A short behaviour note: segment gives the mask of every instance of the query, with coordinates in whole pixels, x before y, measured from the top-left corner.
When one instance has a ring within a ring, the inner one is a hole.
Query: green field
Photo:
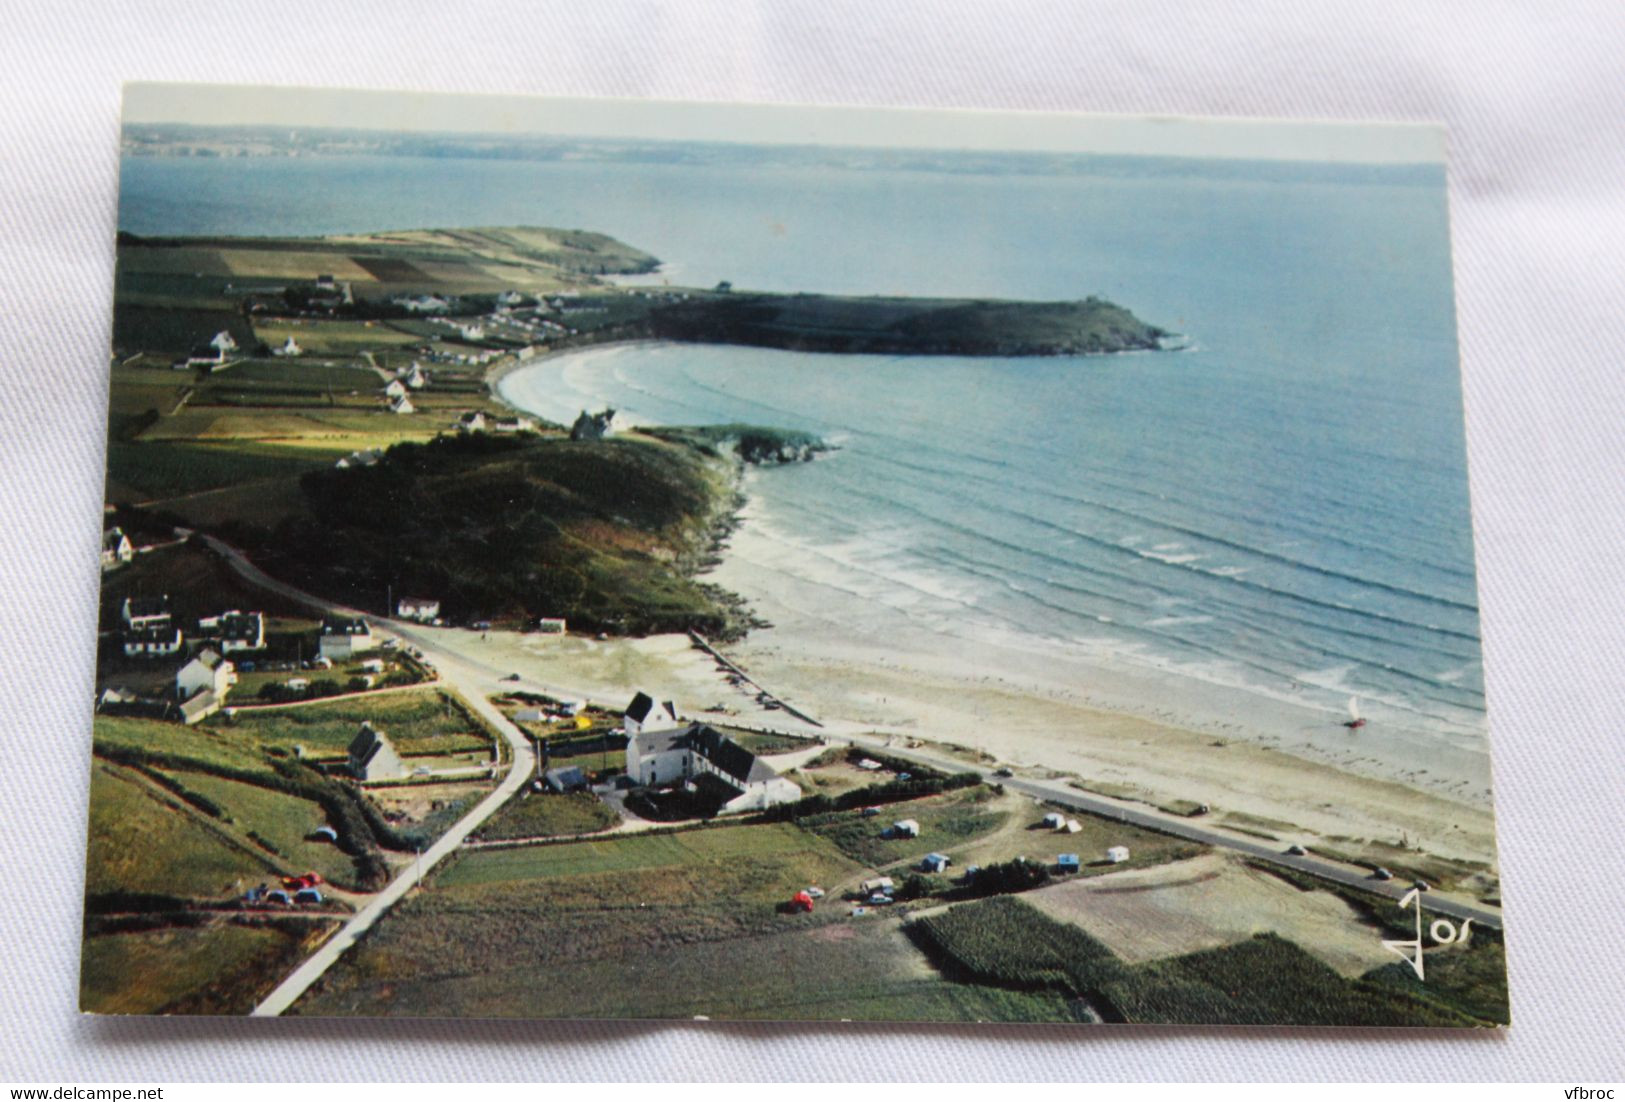
[[[731,826],[618,836],[604,840],[497,849],[464,855],[437,878],[444,887],[570,877],[582,874],[616,874],[666,868],[709,871],[724,879],[738,879],[738,873],[728,868],[736,863],[760,862],[798,871],[784,883],[816,883],[823,873],[838,871],[843,864],[823,842],[786,823],[763,826]],[[754,894],[763,894],[759,885]]]
[[[242,710],[229,718],[218,714],[203,725],[210,731],[230,732],[235,737],[292,753],[299,746],[308,757],[342,755],[364,720],[388,736],[401,755],[451,754],[492,749],[492,738],[455,699],[435,689],[417,691],[401,691],[270,710]]]
[[[551,794],[547,793],[528,793],[522,790],[478,830],[479,837],[486,840],[495,840],[588,834],[606,830],[620,823],[619,816],[598,798],[588,793]]]
[[[278,861],[221,827],[208,816],[133,770],[98,761],[92,769],[86,891],[91,897],[134,892],[203,899],[228,898],[278,872]]]
[[[337,924],[329,920],[284,920],[279,922],[246,924],[218,921],[199,926],[163,926],[119,932],[92,933],[85,939],[80,971],[80,1010],[100,1014],[245,1014]]]

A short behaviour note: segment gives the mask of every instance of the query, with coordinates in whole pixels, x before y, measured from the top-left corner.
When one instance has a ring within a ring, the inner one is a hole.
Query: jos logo
[[[1422,933],[1423,916],[1419,889],[1413,888],[1398,902],[1401,909],[1414,905],[1416,914],[1416,936],[1414,940],[1383,940],[1382,945],[1400,956],[1410,963],[1419,981],[1425,981],[1424,956],[1424,943]],[[1472,919],[1464,919],[1459,930],[1451,921],[1442,918],[1434,920],[1429,929],[1429,936],[1435,947],[1457,943],[1466,945],[1470,939]]]

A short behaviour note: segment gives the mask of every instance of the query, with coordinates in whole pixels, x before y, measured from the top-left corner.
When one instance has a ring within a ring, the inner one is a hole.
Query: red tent
[[[812,911],[814,906],[814,901],[811,895],[805,891],[800,891],[791,899],[791,911]]]

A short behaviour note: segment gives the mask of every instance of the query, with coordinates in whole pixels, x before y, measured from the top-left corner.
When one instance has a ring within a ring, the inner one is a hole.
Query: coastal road
[[[1389,897],[1397,902],[1411,887],[1409,880],[1378,881],[1372,878],[1368,869],[1315,856],[1296,856],[1283,852],[1279,845],[1271,845],[1205,825],[1201,820],[1133,807],[1118,801],[1083,793],[1062,783],[998,776],[992,772],[971,769],[965,763],[946,757],[890,747],[881,740],[843,733],[832,738],[949,773],[974,771],[982,774],[984,781],[1055,804],[1096,816],[1224,849],[1328,881]],[[1429,892],[1418,896],[1426,910],[1496,929],[1503,925],[1500,911]],[[1056,835],[1059,844],[1066,836]]]
[[[1208,825],[1204,822],[1081,792],[1062,783],[998,776],[991,771],[976,769],[987,783],[996,783],[1033,797],[1097,816],[1220,848],[1327,881],[1389,897],[1397,902],[1410,889],[1409,881],[1371,879],[1370,870],[1310,854],[1298,857],[1284,852],[1282,848]],[[826,718],[824,730],[798,732],[806,736],[847,743],[917,763],[948,773],[970,771],[974,768],[959,760],[913,750],[901,750]],[[1470,919],[1482,926],[1501,929],[1503,919],[1499,910],[1429,892],[1419,896],[1426,909],[1458,920]],[[497,668],[449,654],[435,644],[435,631],[387,621],[392,629],[428,654],[440,655],[439,662],[459,662],[467,675],[477,679],[476,668],[488,678],[500,676]],[[271,579],[223,544],[210,540],[234,561],[254,572],[249,578],[301,601],[322,607],[323,603]],[[593,695],[551,685],[546,689],[553,694],[591,700]],[[482,693],[478,699],[489,706]]]
[[[455,689],[472,709],[500,733],[510,748],[513,764],[498,786],[357,911],[344,926],[277,986],[252,1011],[253,1016],[278,1016],[290,1007],[374,924],[439,862],[459,849],[465,840],[529,780],[534,770],[534,754],[527,736],[489,701],[488,696],[497,687],[494,675],[436,648],[421,633],[405,631],[439,673],[444,683]],[[207,545],[223,557],[232,568],[253,584],[311,608],[352,617],[361,617],[395,627],[393,622],[328,602],[268,576],[233,547],[206,535]]]

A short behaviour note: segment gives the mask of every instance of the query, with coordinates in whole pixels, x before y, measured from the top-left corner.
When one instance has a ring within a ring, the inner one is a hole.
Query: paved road
[[[447,684],[459,692],[471,708],[503,736],[512,753],[513,765],[498,787],[429,847],[381,891],[370,898],[338,932],[288,976],[252,1011],[254,1016],[277,1016],[284,1012],[435,865],[455,851],[531,777],[534,767],[533,750],[527,736],[487,699],[496,684],[491,673],[438,650],[430,639],[404,630],[399,632],[421,648]],[[349,616],[364,616],[361,612],[321,600],[297,588],[271,578],[229,545],[206,535],[206,542],[250,582],[312,608]]]
[[[986,782],[1003,784],[1008,789],[1101,817],[1215,846],[1336,883],[1384,895],[1397,901],[1410,889],[1410,881],[1379,881],[1371,878],[1369,869],[1311,855],[1297,856],[1284,853],[1281,848],[1208,826],[1201,820],[1149,810],[1086,794],[1061,783],[998,776],[978,769]],[[1470,919],[1483,926],[1501,929],[1502,919],[1500,911],[1446,897],[1434,892],[1421,895],[1425,909],[1459,919]],[[834,737],[886,754],[948,772],[970,771],[965,763],[949,758],[887,746],[883,741],[845,734]]]

